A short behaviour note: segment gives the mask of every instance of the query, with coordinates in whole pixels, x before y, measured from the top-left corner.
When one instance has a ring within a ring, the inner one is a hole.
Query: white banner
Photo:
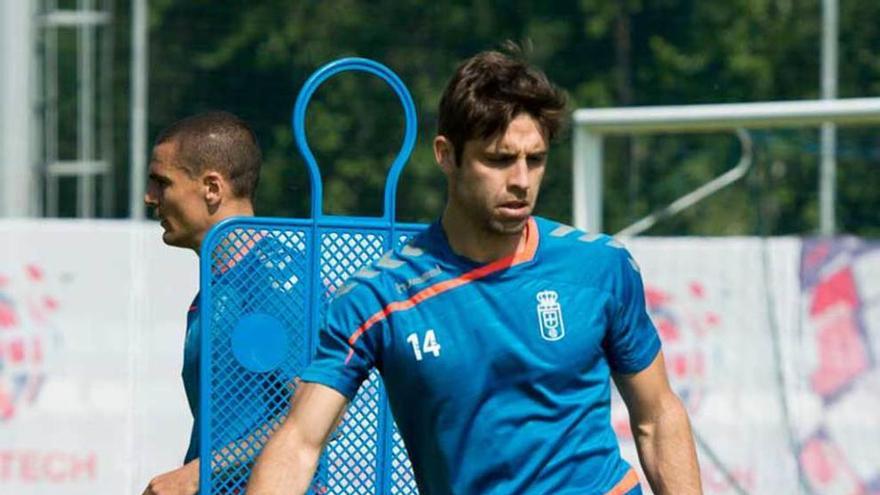
[[[0,493],[7,495],[52,494],[140,494],[152,476],[179,466],[185,452],[191,422],[180,379],[186,311],[197,289],[197,257],[190,251],[169,248],[161,242],[161,229],[153,223],[54,221],[0,221],[0,238],[4,239],[0,253]]]
[[[649,310],[661,334],[670,380],[689,411],[697,440],[704,490],[708,494],[784,494],[871,495],[880,493],[880,377],[878,366],[880,332],[880,243],[866,243],[851,239],[834,239],[817,242],[791,238],[657,239],[644,238],[627,242],[643,269]],[[634,465],[639,465],[625,410],[616,397],[613,419],[626,457]]]
[[[641,265],[650,312],[661,333],[670,379],[687,407],[697,436],[705,494],[880,494],[880,244],[847,239],[817,241],[788,238],[658,239],[638,238],[626,242]],[[197,258],[191,252],[162,245],[159,226],[147,223],[59,221],[0,221],[0,406],[0,493],[5,495],[80,494],[140,494],[150,477],[181,465],[191,423],[179,377],[186,312],[197,289]],[[613,420],[628,461],[638,464],[625,410],[616,397]]]

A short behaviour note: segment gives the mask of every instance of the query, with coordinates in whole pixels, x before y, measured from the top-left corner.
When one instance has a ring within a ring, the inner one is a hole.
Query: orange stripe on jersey
[[[609,491],[604,495],[624,495],[639,484],[638,476],[633,468],[630,468],[626,475]]]
[[[348,340],[350,348],[345,362],[348,363],[353,355],[353,347],[362,335],[376,324],[386,319],[392,313],[410,309],[422,302],[443,293],[510,267],[532,260],[537,250],[539,238],[538,228],[534,219],[530,218],[524,230],[523,235],[514,253],[452,279],[437,283],[422,290],[405,300],[392,302],[374,314],[358,327]]]

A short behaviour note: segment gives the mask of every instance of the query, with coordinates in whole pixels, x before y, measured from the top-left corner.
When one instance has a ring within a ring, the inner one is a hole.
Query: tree
[[[573,109],[609,106],[736,102],[815,98],[818,94],[818,50],[820,11],[818,1],[735,0],[721,4],[683,0],[581,0],[577,2],[383,0],[375,2],[340,0],[289,2],[284,0],[242,1],[152,1],[150,136],[175,119],[207,108],[224,108],[254,123],[267,160],[257,200],[260,215],[308,216],[308,180],[290,134],[289,117],[297,92],[307,77],[322,64],[344,56],[362,56],[381,61],[398,73],[412,92],[419,115],[419,142],[400,181],[398,219],[428,222],[441,212],[444,193],[442,177],[434,164],[430,147],[440,93],[459,60],[507,40],[529,40],[531,59],[570,94]],[[325,212],[342,214],[378,215],[381,211],[383,178],[402,140],[402,113],[391,91],[369,75],[346,74],[328,81],[318,92],[308,112],[308,135],[324,176]],[[759,160],[747,180],[649,232],[659,234],[701,234],[810,233],[817,226],[817,131],[755,132]],[[606,224],[612,232],[733,166],[740,154],[735,140],[725,134],[712,136],[616,138],[606,146]],[[846,149],[876,149],[876,139],[863,132],[841,131],[840,222],[850,233],[877,233],[879,206],[874,152],[847,154]],[[875,60],[880,34],[872,23],[858,22],[879,8],[866,0],[857,0],[842,6],[841,92],[845,97],[876,93],[879,67]],[[537,212],[566,221],[571,219],[571,141],[566,134],[554,148]]]

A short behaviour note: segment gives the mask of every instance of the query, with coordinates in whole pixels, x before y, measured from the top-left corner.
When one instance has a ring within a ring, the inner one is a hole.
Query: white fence
[[[661,333],[670,376],[689,409],[698,438],[706,494],[828,494],[875,493],[880,484],[880,244],[844,238],[816,241],[792,238],[638,239],[627,242],[642,267],[651,314]],[[140,493],[149,477],[179,465],[186,446],[190,421],[179,377],[186,311],[197,289],[197,265],[194,253],[163,246],[156,224],[123,222],[0,221],[0,418],[0,493],[17,495],[48,494]],[[624,410],[617,404],[612,417],[626,456],[637,464]]]

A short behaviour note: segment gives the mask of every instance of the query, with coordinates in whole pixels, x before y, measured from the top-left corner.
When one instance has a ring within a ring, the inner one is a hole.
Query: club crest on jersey
[[[536,298],[538,302],[537,306],[537,310],[541,333],[542,338],[549,341],[556,341],[562,339],[565,334],[564,324],[561,305],[558,302],[558,292],[551,290],[545,290],[537,293]]]

